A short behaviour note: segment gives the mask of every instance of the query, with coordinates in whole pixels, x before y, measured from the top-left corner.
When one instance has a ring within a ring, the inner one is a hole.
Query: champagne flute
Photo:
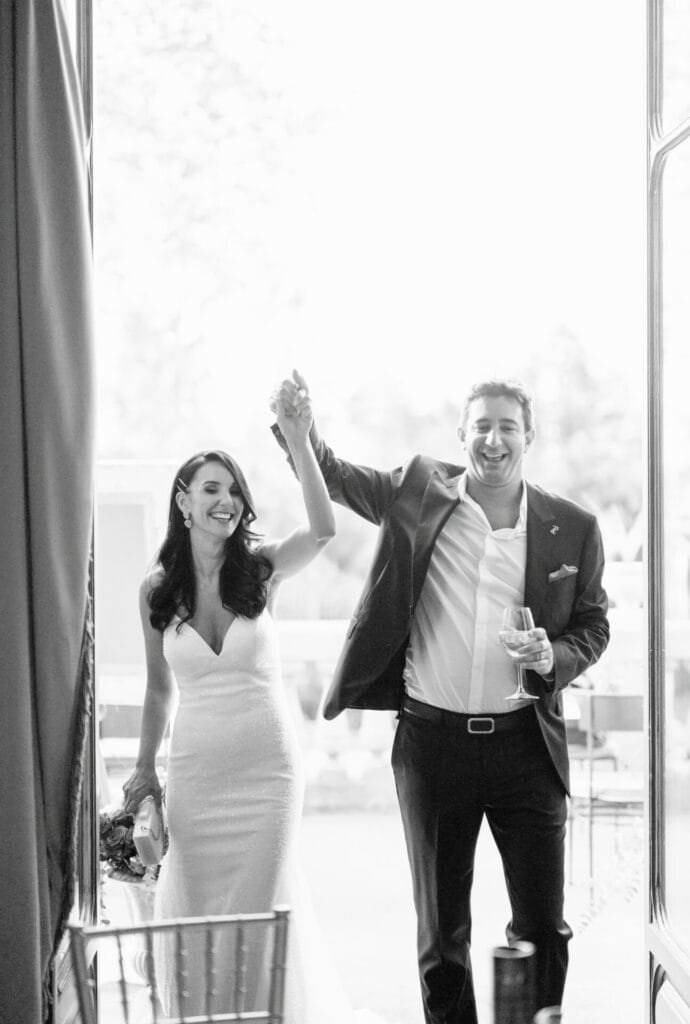
[[[515,659],[519,648],[529,640],[529,631],[535,627],[530,607],[509,607],[504,609],[501,629],[499,633],[499,637],[511,659]],[[528,693],[524,687],[524,670],[522,664],[517,662],[518,680],[516,691],[504,699],[509,701],[520,700],[538,700],[539,697]]]

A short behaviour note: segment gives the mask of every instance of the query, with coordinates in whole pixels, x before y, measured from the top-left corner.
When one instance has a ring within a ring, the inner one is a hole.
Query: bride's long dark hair
[[[270,560],[253,548],[257,536],[249,528],[256,517],[252,498],[245,477],[234,459],[225,452],[216,450],[197,453],[180,466],[171,490],[167,532],[155,562],[163,571],[162,579],[152,587],[148,599],[151,625],[162,632],[180,609],[183,623],[193,617],[196,607],[196,584],[192,560],[189,531],[184,525],[184,516],[177,503],[177,494],[188,490],[197,471],[208,462],[218,462],[233,475],[241,494],[243,505],[240,523],[226,542],[224,561],[220,571],[220,595],[223,606],[238,615],[255,619],[266,607],[269,579],[273,570]]]

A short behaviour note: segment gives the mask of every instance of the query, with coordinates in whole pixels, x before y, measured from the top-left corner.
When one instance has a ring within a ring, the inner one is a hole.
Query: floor
[[[414,948],[415,922],[402,834],[396,814],[382,815],[310,815],[305,818],[303,848],[315,905],[353,1004],[377,1011],[391,1024],[422,1024]],[[563,1019],[574,1024],[636,1024],[643,1021],[645,973],[641,884],[642,842],[641,828],[628,821],[619,827],[617,837],[612,824],[598,822],[595,851],[603,867],[593,891],[586,881],[586,822],[575,822],[574,881],[566,890],[566,916],[574,931]],[[493,1021],[491,949],[506,942],[503,931],[509,915],[498,855],[488,832],[482,832],[477,853],[473,900],[473,961],[480,1021],[487,1024]]]
[[[304,816],[301,843],[302,860],[321,927],[353,1006],[378,1013],[386,1024],[422,1024],[415,958],[415,923],[407,864],[400,822],[395,810],[309,812]],[[584,818],[573,825],[573,879],[566,892],[566,915],[575,933],[564,1010],[565,1024],[637,1024],[643,1022],[644,976],[642,884],[643,848],[641,823],[637,820],[620,823],[597,822],[595,838],[597,877],[593,888],[587,882],[587,833]],[[503,943],[508,911],[500,864],[489,833],[481,833],[473,894],[473,956],[480,1022],[492,1024],[492,950]],[[126,924],[136,910],[131,885],[109,879],[104,888],[106,911],[113,924]],[[103,1010],[101,1024],[114,1024],[122,1018]],[[110,987],[107,972],[101,971],[103,996]]]

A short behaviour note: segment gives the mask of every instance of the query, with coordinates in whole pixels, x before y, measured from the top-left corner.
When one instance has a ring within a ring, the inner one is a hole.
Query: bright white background
[[[129,454],[116,395],[127,388],[139,415],[137,455],[177,454],[179,444],[165,417],[185,424],[184,438],[208,446],[210,433],[239,438],[277,379],[297,364],[311,381],[317,404],[335,414],[363,381],[374,380],[416,409],[434,411],[447,399],[457,402],[473,379],[489,374],[509,375],[549,356],[559,335],[573,338],[595,377],[616,380],[623,402],[638,401],[642,381],[644,181],[644,8],[627,0],[474,4],[390,2],[229,2],[111,3],[101,0],[96,13],[97,83],[96,253],[100,271],[98,291],[103,454]]]

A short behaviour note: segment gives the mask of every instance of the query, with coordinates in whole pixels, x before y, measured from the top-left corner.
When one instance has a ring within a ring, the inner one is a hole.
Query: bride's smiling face
[[[232,474],[218,461],[210,461],[203,464],[197,471],[192,479],[186,492],[178,491],[177,502],[186,520],[191,520],[190,532],[201,531],[220,539],[226,539],[232,535],[240,523],[244,509],[244,505],[241,490]]]

